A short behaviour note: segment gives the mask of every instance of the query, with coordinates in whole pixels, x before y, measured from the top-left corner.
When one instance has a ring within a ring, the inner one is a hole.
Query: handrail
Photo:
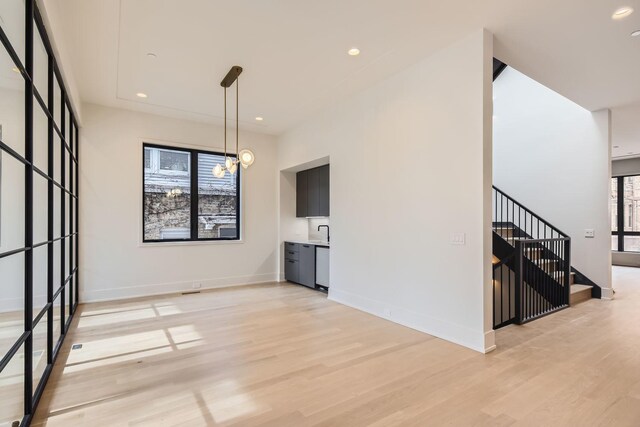
[[[540,221],[559,234],[565,237],[569,237],[568,235],[560,230],[526,207],[523,204],[507,194],[503,191],[494,185],[493,189],[497,191],[501,196],[505,197],[513,203],[517,204],[520,210],[522,209]]]
[[[529,243],[539,243],[546,242],[563,241],[567,241],[572,239],[570,237],[550,238],[537,239],[522,237],[517,237],[512,239],[515,241],[525,241]]]

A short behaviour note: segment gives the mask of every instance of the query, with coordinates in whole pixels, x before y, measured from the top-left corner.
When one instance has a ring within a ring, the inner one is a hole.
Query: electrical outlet
[[[450,243],[453,245],[465,245],[465,233],[451,233],[450,239]]]
[[[585,229],[585,238],[594,238],[595,236],[595,234],[594,229]]]
[[[194,282],[192,285],[192,288],[195,289],[200,289],[202,287],[202,283],[198,282]]]
[[[391,316],[391,309],[387,308],[386,308],[382,311],[384,312],[384,316],[388,318],[392,317]]]

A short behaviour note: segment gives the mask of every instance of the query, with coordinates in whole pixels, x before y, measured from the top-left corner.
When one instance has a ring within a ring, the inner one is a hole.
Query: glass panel
[[[25,138],[24,133],[25,124],[24,119],[24,114],[25,110],[24,103],[25,94],[24,89],[25,84],[24,80],[2,44],[0,42],[0,140],[24,157]],[[0,4],[6,3],[2,0]]]
[[[150,169],[151,167],[151,149],[147,148],[145,148],[144,151],[144,168],[146,169]]]
[[[610,204],[611,212],[611,227],[612,231],[617,231],[618,215],[618,209],[617,205],[618,201],[617,189],[618,178],[611,178],[611,200]]]
[[[65,146],[65,152],[64,150],[65,156],[65,186],[66,190],[71,188],[70,181],[70,173],[72,160],[69,151],[68,151]]]
[[[2,279],[2,291],[0,294],[0,358],[4,357],[7,352],[17,341],[24,331],[24,309],[25,305],[24,290],[24,252],[6,257],[0,259],[0,276]]]
[[[53,243],[54,248],[53,267],[53,287],[54,293],[61,285],[61,267],[62,269],[61,262],[61,241],[59,240]]]
[[[32,376],[33,384],[33,394],[35,395],[38,386],[47,366],[47,315],[45,314],[34,328],[33,333],[33,355],[32,366],[33,378]]]
[[[76,268],[77,268],[78,264],[77,263],[77,259],[78,241],[78,235],[77,235],[73,237],[74,241],[74,245],[73,262],[73,267]]]
[[[612,235],[611,245],[611,249],[614,251],[618,251],[618,245],[619,237],[616,235]]]
[[[61,140],[58,134],[54,131],[54,142],[53,146],[54,154],[54,181],[59,184],[61,183],[61,175],[62,177],[61,170]]]
[[[152,158],[162,159],[160,153],[164,153],[168,156],[163,160],[158,160],[164,165],[158,168],[152,168],[144,171],[144,240],[190,239],[190,175],[187,171],[190,160],[190,153],[184,152],[162,150],[155,148],[149,148]],[[163,170],[162,167],[168,168]]]
[[[54,196],[54,203],[53,207],[54,225],[54,231],[53,235],[55,239],[61,237],[61,223],[62,219],[61,214],[61,206],[62,190],[55,185],[53,190]]]
[[[179,152],[180,151],[159,150],[159,169],[162,171],[187,172],[189,171],[189,165],[190,157],[189,153]]]
[[[65,323],[67,322],[70,317],[70,303],[71,293],[69,292],[70,288],[70,285],[66,285],[68,286],[65,286],[65,296],[64,294],[65,302]]]
[[[70,213],[71,211],[70,198],[69,194],[65,192],[64,194],[65,204],[65,235],[71,234],[70,233]]]
[[[34,119],[34,165],[43,172],[48,174],[48,117],[34,97],[33,109],[34,113],[33,121]]]
[[[38,247],[34,250],[33,269],[33,316],[35,319],[47,303],[47,293],[48,285],[47,287],[48,249],[47,245]]]
[[[62,329],[61,328],[61,295],[60,293],[54,301],[53,306],[53,346],[55,350],[57,344],[61,334]]]
[[[24,405],[24,369],[25,365],[24,356],[24,344],[17,352],[9,362],[7,366],[0,372],[0,396],[3,396],[0,400],[0,426],[11,426],[17,421],[21,421],[23,417]]]
[[[64,263],[65,269],[64,273],[65,281],[71,273],[70,262],[69,253],[70,255],[70,250],[71,238],[66,238],[65,241],[65,256]]]
[[[33,204],[34,214],[33,231],[33,242],[37,244],[48,240],[48,180],[34,172],[33,177],[34,184]]]
[[[61,89],[57,79],[57,77],[54,72],[54,116],[54,120],[60,131],[62,131],[62,123],[61,116],[62,100]]]
[[[623,202],[624,206],[624,231],[640,231],[640,176],[623,177],[624,198]],[[626,244],[624,249],[627,250]]]
[[[0,25],[7,36],[13,48],[24,65],[25,62],[25,36],[26,32],[25,28],[26,12],[24,4],[24,0],[2,0],[0,3]]]
[[[224,163],[224,156],[199,153],[198,158],[198,238],[219,238],[238,239],[237,216],[237,176],[226,173],[224,178],[217,178],[213,176],[212,171],[216,164]]]
[[[624,238],[624,251],[627,252],[640,252],[640,236],[629,236],[625,235]]]
[[[34,24],[34,84],[38,92],[46,104],[48,104],[48,55],[45,48],[36,25]]]
[[[10,155],[4,152],[0,148],[0,253],[6,252],[24,247],[24,215],[25,211],[24,206],[25,199],[24,172],[25,166]]]

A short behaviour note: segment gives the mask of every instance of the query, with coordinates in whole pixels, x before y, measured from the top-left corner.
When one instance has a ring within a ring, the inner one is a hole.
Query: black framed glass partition
[[[611,206],[612,250],[623,252],[640,252],[640,175],[631,175],[615,177],[611,179]]]
[[[0,425],[29,425],[32,417],[77,306],[78,290],[78,125],[44,25],[34,0],[3,0],[0,4]]]

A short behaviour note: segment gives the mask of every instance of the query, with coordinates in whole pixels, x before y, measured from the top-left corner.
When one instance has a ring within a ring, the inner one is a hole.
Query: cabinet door
[[[330,166],[326,165],[318,168],[317,177],[317,182],[318,188],[317,192],[318,202],[318,216],[330,216]]]
[[[329,248],[317,247],[316,250],[316,284],[329,288],[330,264],[330,252]]]
[[[289,281],[299,283],[299,261],[290,259],[285,259],[285,279]]]
[[[296,174],[296,217],[305,217],[310,216],[308,213],[308,171],[301,171]]]
[[[299,259],[299,279],[298,283],[315,289],[315,245],[306,245],[304,244],[300,246]]]
[[[308,216],[320,216],[319,180],[319,169],[317,168],[307,170],[308,174],[308,186],[307,184],[308,191],[307,196]]]

